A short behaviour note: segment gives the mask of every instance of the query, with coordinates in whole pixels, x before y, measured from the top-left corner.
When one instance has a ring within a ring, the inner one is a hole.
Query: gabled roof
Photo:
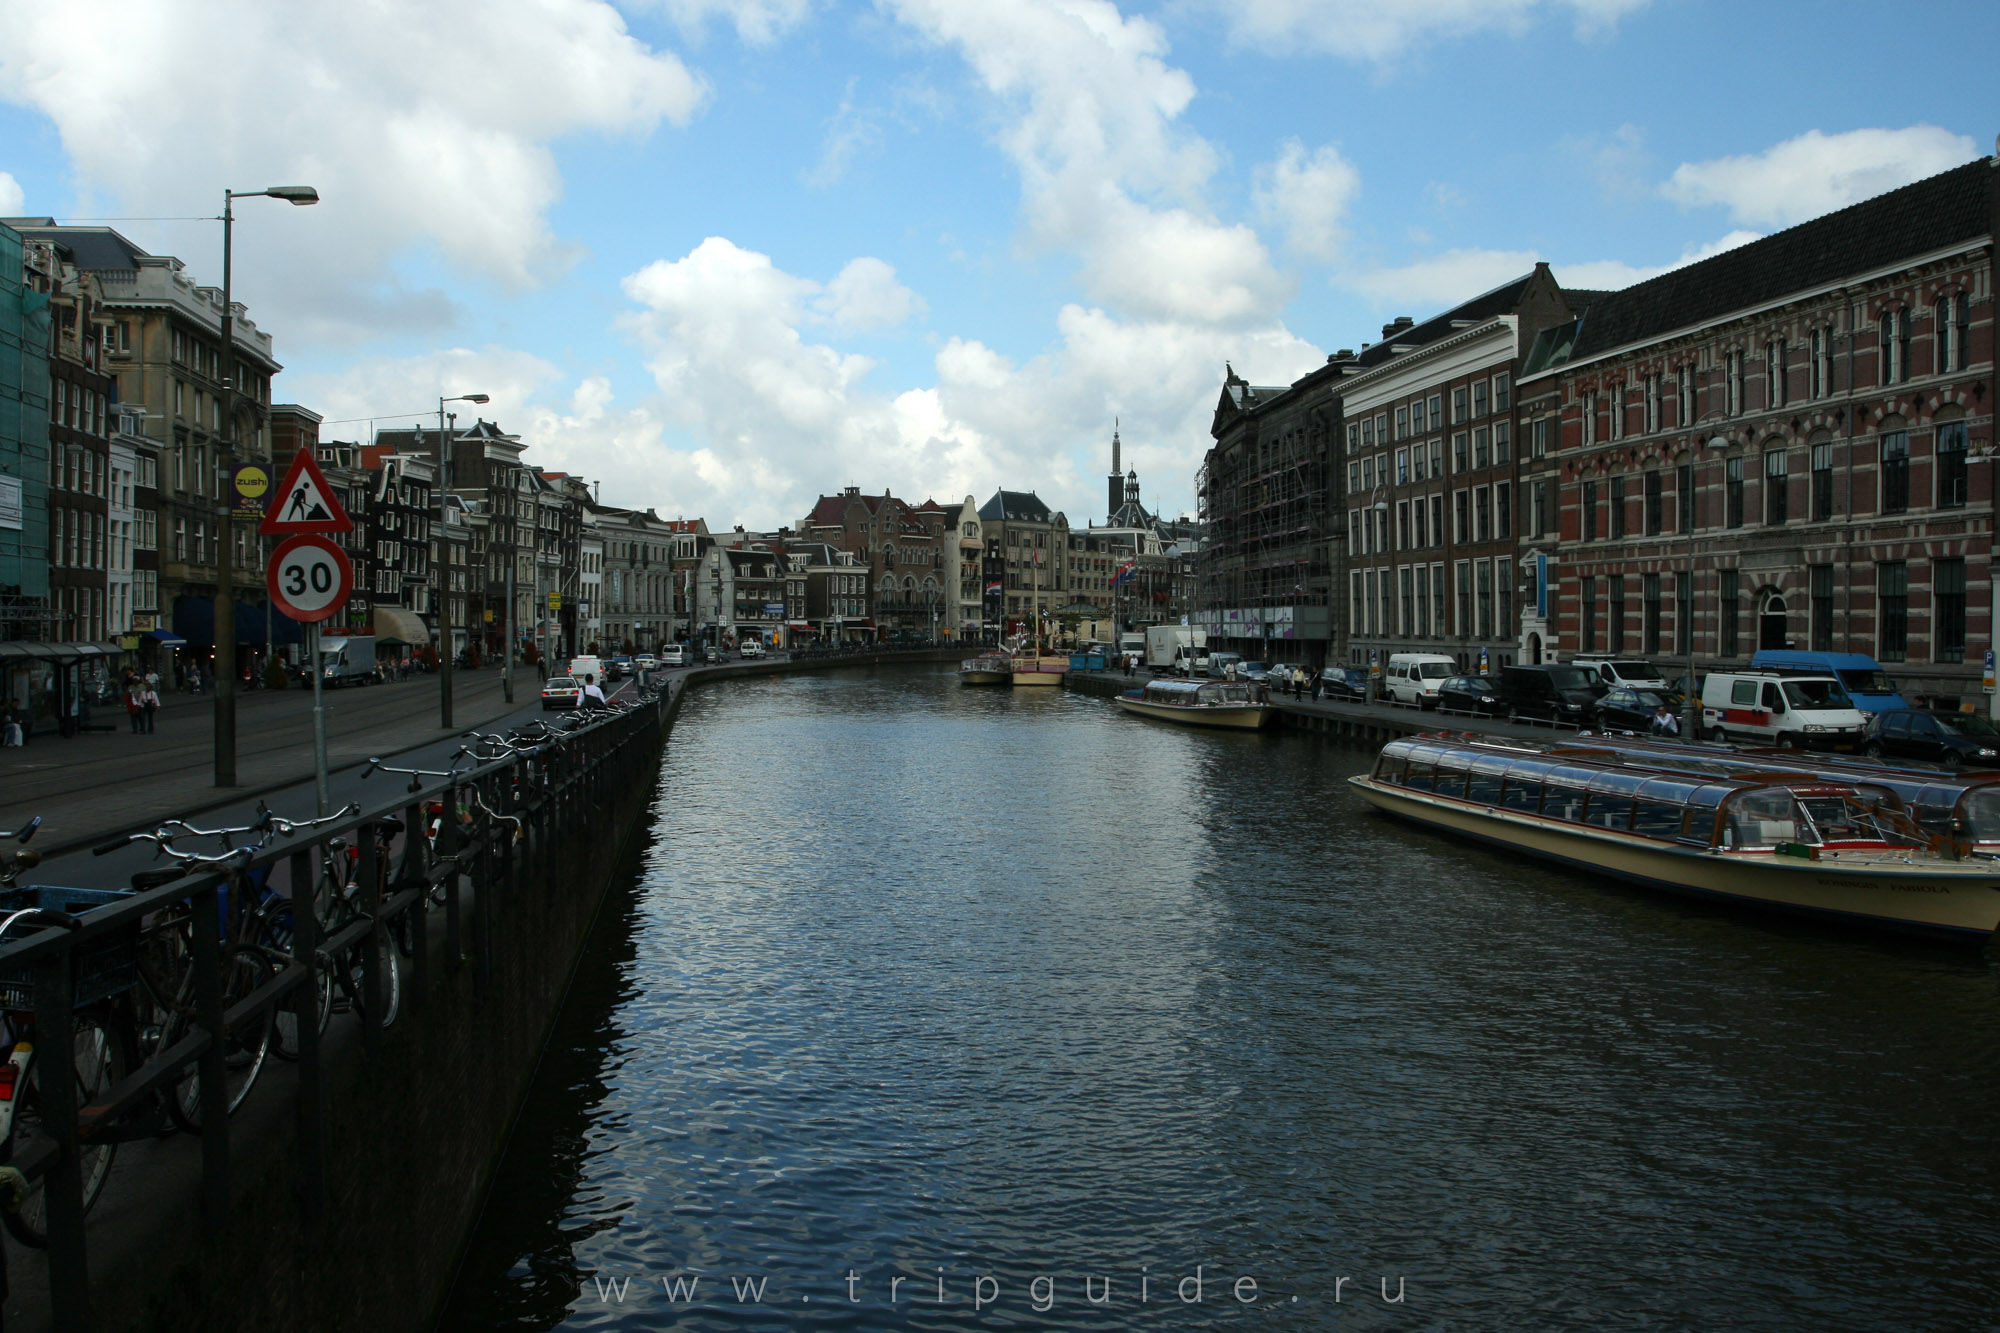
[[[978,510],[979,518],[988,521],[1012,521],[1049,523],[1053,515],[1047,505],[1031,492],[1016,492],[1000,489]]]
[[[148,253],[108,227],[58,225],[53,218],[0,218],[25,236],[56,241],[66,248],[78,269],[89,271],[138,269],[140,258],[152,258]]]
[[[1532,271],[1430,318],[1400,331],[1364,349],[1356,360],[1364,369],[1382,365],[1398,355],[1393,349],[1397,347],[1416,348],[1447,338],[1467,325],[1480,323],[1515,310],[1536,273]]]
[[[1993,232],[1993,159],[1980,159],[1627,288],[1590,305],[1567,359],[1580,360],[1773,302],[1927,254],[1990,237]]]

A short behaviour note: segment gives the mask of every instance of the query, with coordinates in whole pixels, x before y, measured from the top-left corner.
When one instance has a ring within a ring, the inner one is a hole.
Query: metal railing
[[[434,913],[442,916],[446,969],[471,968],[475,995],[494,984],[494,918],[511,896],[557,892],[562,843],[593,835],[590,817],[612,797],[655,772],[670,692],[485,762],[467,751],[462,770],[427,782],[419,777],[394,801],[243,857],[231,870],[201,872],[86,913],[72,930],[46,929],[0,944],[0,973],[33,976],[43,1134],[20,1146],[9,1165],[46,1190],[48,1277],[54,1328],[81,1331],[91,1326],[80,1148],[152,1131],[133,1131],[192,1066],[198,1076],[201,1150],[200,1212],[207,1235],[220,1235],[230,1209],[231,1141],[224,1034],[282,1009],[295,1015],[297,1144],[301,1213],[308,1229],[318,1227],[326,1205],[325,1070],[317,1007],[327,961],[357,948],[362,961],[360,1017],[364,1053],[373,1053],[383,1036],[379,941],[400,936],[409,945],[405,1022],[417,1021],[433,983],[429,943]],[[183,906],[192,913],[191,952],[195,1021],[187,1036],[152,1054],[90,1104],[78,1107],[74,1064],[77,960],[93,948],[138,932],[148,917]],[[327,866],[344,864],[345,848],[355,848],[362,912],[325,940],[313,910],[293,910],[290,962],[225,1008],[223,905],[256,870],[284,868],[295,903],[310,902]],[[456,816],[462,809],[480,812],[467,826]],[[433,836],[426,833],[433,810],[442,810]]]

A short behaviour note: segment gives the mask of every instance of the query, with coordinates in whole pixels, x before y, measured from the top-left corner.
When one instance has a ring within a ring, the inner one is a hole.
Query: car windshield
[[[1611,669],[1622,680],[1655,680],[1660,678],[1657,669],[1649,662],[1641,660],[1619,660],[1610,663]]]
[[[1546,668],[1552,684],[1559,690],[1581,690],[1590,688],[1591,678],[1583,669],[1573,666],[1559,665]]]
[[[1422,679],[1441,679],[1452,675],[1457,669],[1452,663],[1424,663],[1420,665],[1420,674]]]
[[[1666,699],[1657,691],[1634,691],[1637,702],[1647,708],[1656,710],[1667,705]]]
[[[1838,682],[1830,679],[1785,681],[1783,688],[1786,700],[1792,708],[1805,710],[1850,709],[1854,706],[1851,698]]]
[[[2000,732],[1989,719],[1976,714],[1962,713],[1945,717],[1941,716],[1937,719],[1949,732],[1970,738],[1990,740],[2000,736]]]
[[[1897,686],[1883,671],[1876,669],[1843,669],[1835,673],[1850,692],[1860,694],[1891,694],[1897,692]]]
[[[545,688],[574,688],[577,683],[573,677],[564,676],[562,677],[551,677],[546,683]]]

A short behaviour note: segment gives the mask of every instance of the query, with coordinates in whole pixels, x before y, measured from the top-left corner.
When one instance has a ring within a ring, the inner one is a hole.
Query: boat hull
[[[1004,685],[1010,683],[1012,671],[1003,669],[983,669],[971,670],[961,669],[959,675],[960,683],[966,685]]]
[[[1043,656],[1018,659],[1014,663],[1011,674],[1011,683],[1017,687],[1059,686],[1068,670],[1069,663],[1066,657]]]
[[[1650,888],[1974,943],[1989,940],[2000,925],[2000,873],[1972,862],[1925,869],[1889,859],[1808,860],[1763,853],[1727,852],[1686,846],[1619,832],[1427,796],[1361,775],[1348,779],[1367,802],[1385,813],[1458,836]]]
[[[1186,725],[1224,729],[1255,730],[1271,726],[1276,710],[1267,704],[1184,705],[1159,703],[1120,696],[1114,701],[1126,711],[1144,717]]]

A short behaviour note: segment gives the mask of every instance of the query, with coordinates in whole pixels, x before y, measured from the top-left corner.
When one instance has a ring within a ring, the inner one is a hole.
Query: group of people
[[[155,672],[137,673],[128,668],[123,675],[123,696],[132,734],[152,734],[154,730],[154,717],[160,706],[160,700],[156,689],[158,678]]]

